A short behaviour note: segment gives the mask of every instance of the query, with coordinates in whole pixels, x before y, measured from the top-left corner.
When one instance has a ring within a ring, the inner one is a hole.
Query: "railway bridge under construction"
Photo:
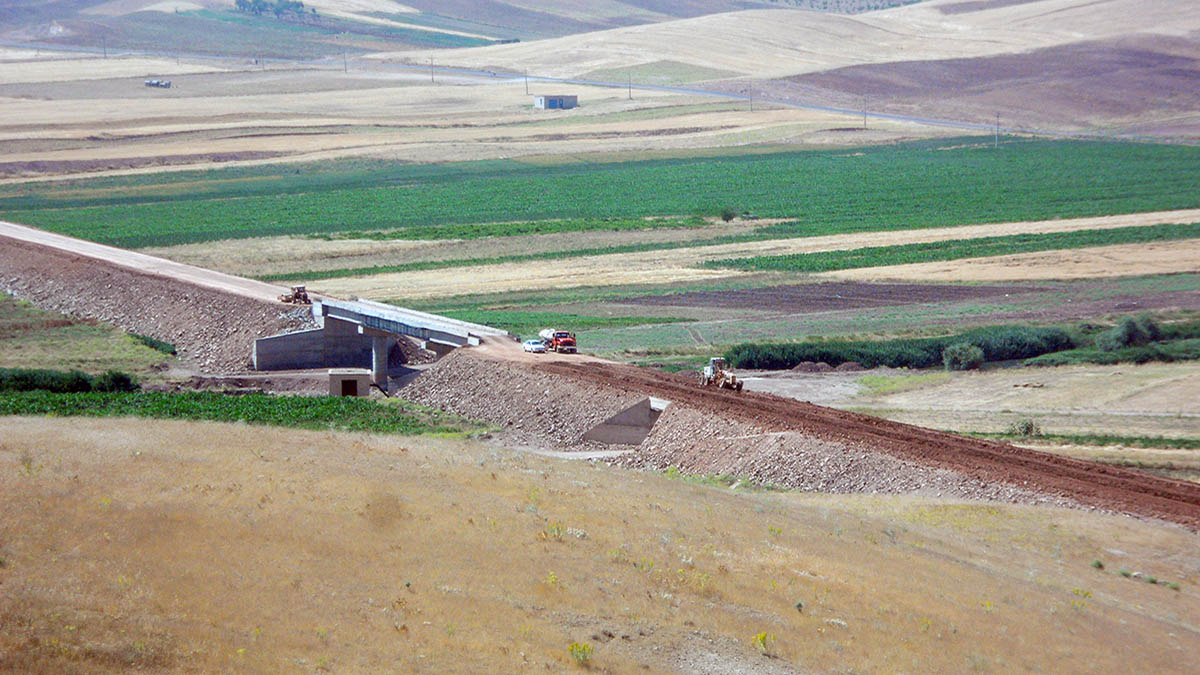
[[[389,354],[399,339],[411,338],[419,342],[421,347],[442,355],[460,346],[477,345],[488,337],[511,338],[507,331],[486,326],[362,299],[347,301],[321,298],[313,303],[312,312],[318,328],[256,339],[253,350],[253,366],[261,371],[325,368],[370,367],[374,384],[387,391]]]

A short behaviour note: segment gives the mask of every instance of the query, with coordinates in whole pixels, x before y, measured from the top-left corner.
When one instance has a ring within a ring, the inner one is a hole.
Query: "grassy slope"
[[[437,166],[392,166],[342,182],[328,175],[313,184],[304,179],[210,183],[203,198],[184,193],[149,197],[123,194],[120,189],[89,199],[63,198],[54,191],[0,200],[0,213],[6,218],[85,238],[125,246],[161,245],[229,238],[468,223],[484,223],[563,218],[621,218],[717,212],[727,206],[764,216],[798,219],[793,228],[770,231],[780,236],[925,227],[971,223],[1062,218],[1200,206],[1200,149],[1187,147],[1056,141],[1017,141],[1000,150],[925,142],[848,151],[840,150],[535,168],[511,161]]]
[[[27,368],[73,369],[91,373],[99,373],[111,368],[134,373],[146,373],[168,360],[164,354],[145,345],[117,329],[107,325],[69,319],[61,315],[36,309],[30,304],[0,293],[0,367]]]
[[[567,645],[582,641],[593,645],[592,666],[611,672],[747,670],[774,664],[823,671],[910,669],[927,673],[1010,669],[1182,672],[1200,647],[1195,558],[1196,535],[1154,522],[1042,507],[947,503],[929,499],[748,493],[489,448],[466,442],[259,429],[233,425],[108,420],[5,418],[0,459],[0,511],[6,514],[0,593],[0,650],[18,670],[120,669],[490,671],[562,670],[572,666]],[[1118,575],[1122,567],[1181,584],[1179,591]],[[751,639],[764,632],[774,660],[763,659]]]

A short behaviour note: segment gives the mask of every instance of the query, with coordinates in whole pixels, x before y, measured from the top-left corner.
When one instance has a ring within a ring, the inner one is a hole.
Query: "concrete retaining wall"
[[[255,370],[263,371],[320,368],[372,368],[372,336],[360,334],[357,324],[327,318],[324,328],[262,338],[255,340],[253,357]]]

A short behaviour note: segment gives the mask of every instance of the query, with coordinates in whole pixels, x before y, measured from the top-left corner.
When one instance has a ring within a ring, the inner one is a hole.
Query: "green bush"
[[[1096,346],[1103,351],[1114,351],[1128,347],[1143,346],[1161,339],[1163,334],[1162,330],[1154,320],[1146,314],[1135,317],[1124,317],[1111,330],[1100,335],[1096,340]]]
[[[1095,364],[1108,365],[1125,363],[1169,362],[1200,359],[1200,338],[1165,342],[1158,342],[1139,347],[1127,347],[1111,351],[1106,351],[1096,348],[1082,348],[1047,354],[1026,360],[1023,365],[1034,366],[1055,366],[1079,364]]]
[[[944,364],[947,370],[967,370],[980,368],[984,361],[984,350],[977,345],[966,342],[960,342],[948,346],[944,349],[942,355]]]
[[[118,371],[111,370],[99,376],[93,376],[77,371],[68,372],[36,369],[0,369],[0,391],[33,391],[38,390],[56,393],[76,393],[133,391],[139,388],[131,375]]]
[[[1064,330],[1057,328],[1022,326],[992,326],[944,337],[918,339],[914,338],[874,341],[823,340],[798,343],[764,344],[746,343],[733,346],[723,354],[733,368],[786,369],[806,361],[822,361],[835,366],[848,361],[855,361],[869,368],[878,366],[918,368],[932,368],[943,364],[943,352],[949,346],[958,343],[966,343],[982,349],[984,361],[1022,359],[1073,348],[1076,344]]]
[[[1031,419],[1027,418],[1015,421],[1008,427],[1008,434],[1023,437],[1042,436],[1042,431],[1039,425]]]
[[[174,344],[136,333],[130,333],[131,337],[142,344],[156,350],[169,355],[176,355],[177,352]]]

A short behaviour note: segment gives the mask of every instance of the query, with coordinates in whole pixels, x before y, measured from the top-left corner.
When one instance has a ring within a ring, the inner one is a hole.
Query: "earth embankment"
[[[174,344],[185,364],[207,374],[249,371],[254,338],[295,330],[311,323],[307,308],[297,310],[281,304],[227,290],[202,286],[191,280],[181,279],[50,246],[0,234],[0,290],[47,310],[111,323],[126,331],[141,334]]]
[[[484,355],[465,349],[443,360],[402,394],[418,403],[441,406],[558,444],[582,449],[581,435],[614,412],[646,396],[672,402],[644,442],[612,461],[619,465],[660,469],[670,465],[693,473],[723,473],[766,484],[824,492],[913,493],[951,497],[1078,506],[1173,521],[1194,529],[1200,528],[1200,486],[1095,463],[1046,454],[1001,443],[963,437],[762,393],[707,390],[686,379],[660,371],[592,360],[576,363],[561,359],[531,364],[503,361],[495,350]]]

